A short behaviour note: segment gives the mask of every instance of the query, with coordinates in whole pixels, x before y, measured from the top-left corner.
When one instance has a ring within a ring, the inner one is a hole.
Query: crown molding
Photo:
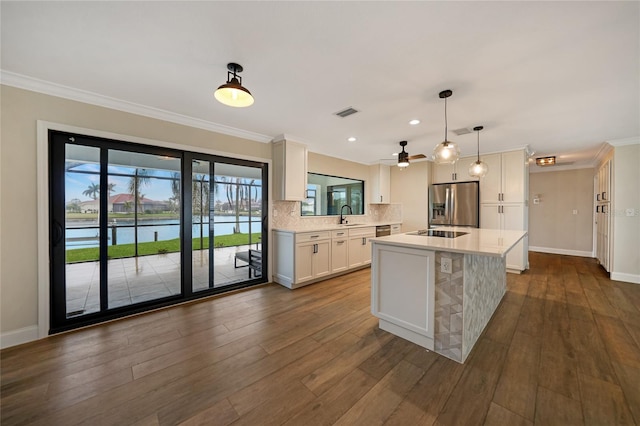
[[[640,136],[635,136],[637,137],[634,137],[619,139],[608,141],[609,144],[615,147],[629,145],[640,144]]]
[[[89,104],[169,122],[186,126],[196,128],[264,143],[270,143],[273,137],[187,116],[156,108],[146,106],[74,88],[22,75],[4,70],[0,70],[0,83],[4,85]]]

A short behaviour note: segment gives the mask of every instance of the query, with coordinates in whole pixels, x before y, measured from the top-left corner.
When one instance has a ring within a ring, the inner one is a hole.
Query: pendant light
[[[237,74],[243,71],[243,67],[241,65],[234,63],[230,63],[227,65],[228,73],[227,82],[219,87],[215,92],[214,95],[217,100],[225,105],[235,107],[246,107],[251,105],[254,103],[254,99],[249,90],[242,86],[242,78]]]
[[[472,177],[476,177],[481,178],[485,176],[488,172],[488,168],[487,164],[481,161],[479,155],[479,131],[483,130],[483,126],[476,126],[473,130],[477,132],[477,160],[472,163],[469,168],[469,175]]]
[[[445,90],[439,93],[439,97],[445,100],[445,134],[444,141],[440,143],[434,148],[433,155],[433,160],[438,164],[453,164],[459,159],[460,151],[456,143],[447,140],[447,135],[448,131],[447,124],[447,111],[446,107],[447,103],[447,98],[452,95],[452,90]]]

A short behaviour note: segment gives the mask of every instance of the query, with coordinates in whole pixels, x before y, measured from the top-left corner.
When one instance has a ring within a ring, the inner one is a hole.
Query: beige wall
[[[612,210],[613,234],[613,264],[611,270],[612,279],[635,282],[640,284],[640,144],[636,143],[632,145],[620,146],[615,147],[613,159],[613,206]],[[633,215],[627,216],[629,208]]]
[[[531,250],[542,249],[546,251],[587,256],[592,256],[593,246],[593,178],[595,172],[593,168],[584,169],[531,173],[529,179],[529,244]],[[535,194],[539,195],[540,200],[539,204],[534,204],[533,199]],[[573,214],[573,209],[577,210],[577,215]]]
[[[74,126],[202,148],[203,152],[212,150],[232,155],[271,159],[271,145],[162,121],[5,86],[0,86],[1,109],[0,180],[0,333],[36,326],[38,321],[37,242],[36,132],[36,119]]]
[[[428,161],[412,162],[410,166],[403,170],[398,167],[391,167],[391,203],[402,203],[402,216],[403,232],[409,232],[428,227],[428,189],[430,182],[431,163]]]
[[[353,162],[323,155],[318,153],[308,152],[308,171],[311,172],[327,175],[343,177],[367,181],[369,180],[369,166],[367,165]]]

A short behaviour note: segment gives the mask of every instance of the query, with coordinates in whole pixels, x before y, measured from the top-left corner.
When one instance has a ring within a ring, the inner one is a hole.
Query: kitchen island
[[[415,232],[372,239],[372,270],[371,274],[372,312],[379,320],[380,328],[461,363],[465,360],[506,292],[506,254],[526,235],[526,231],[512,231],[487,229],[442,227],[432,236]]]

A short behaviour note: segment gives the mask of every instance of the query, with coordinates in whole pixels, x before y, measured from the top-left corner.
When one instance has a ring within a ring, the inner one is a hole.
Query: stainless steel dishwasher
[[[391,235],[391,225],[379,225],[381,226],[376,226],[376,237],[388,236]]]

